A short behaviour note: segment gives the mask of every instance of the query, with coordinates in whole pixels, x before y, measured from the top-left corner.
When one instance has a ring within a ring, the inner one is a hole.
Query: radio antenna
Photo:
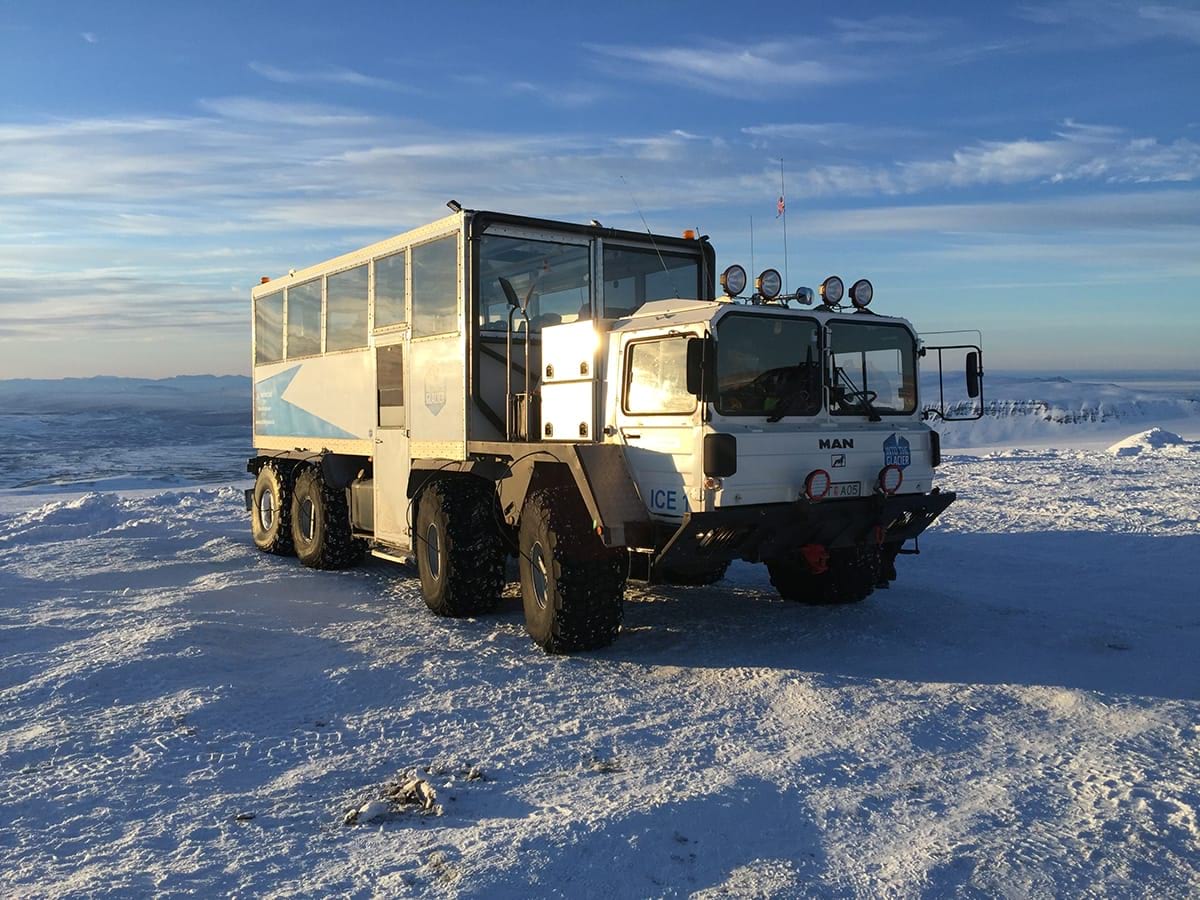
[[[779,214],[783,221],[784,277],[784,296],[788,291],[788,258],[786,216],[786,207],[784,181],[784,159],[780,158],[780,167],[781,189],[778,206]]]
[[[750,251],[751,273],[757,273],[755,262],[754,226],[753,215],[750,215]]]
[[[644,216],[632,189],[623,175],[618,176],[628,191],[636,210],[658,258],[664,272],[670,281],[672,292],[679,293],[671,271],[667,266]]]

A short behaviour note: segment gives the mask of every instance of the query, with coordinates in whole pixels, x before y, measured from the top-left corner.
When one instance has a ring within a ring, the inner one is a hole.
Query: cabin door
[[[409,433],[407,411],[408,362],[405,335],[401,333],[393,337],[393,342],[376,346],[376,378],[377,422],[373,473],[374,495],[374,534],[377,541],[401,549],[411,549],[410,505],[407,496],[410,466]]]

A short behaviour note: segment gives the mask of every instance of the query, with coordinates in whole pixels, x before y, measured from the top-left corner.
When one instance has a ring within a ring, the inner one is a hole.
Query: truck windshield
[[[904,326],[836,321],[830,324],[835,379],[831,385],[831,413],[837,415],[896,415],[913,413],[916,407],[915,361],[916,350],[913,336]]]
[[[722,415],[745,416],[766,416],[774,421],[787,416],[811,416],[820,412],[822,403],[821,358],[818,342],[818,327],[815,321],[790,317],[743,314],[725,315],[718,325],[717,356],[717,411]]]

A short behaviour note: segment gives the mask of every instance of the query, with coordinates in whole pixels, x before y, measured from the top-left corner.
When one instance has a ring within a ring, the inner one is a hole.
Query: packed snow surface
[[[454,622],[429,615],[411,571],[375,560],[351,571],[324,574],[252,549],[238,476],[245,439],[229,426],[192,424],[181,439],[167,411],[127,414],[112,392],[80,387],[97,408],[11,412],[42,423],[22,432],[30,463],[9,467],[0,501],[0,890],[5,896],[288,895],[529,897],[534,896],[1196,896],[1200,891],[1200,454],[1144,428],[1167,421],[1109,420],[1104,444],[1092,424],[1044,423],[1039,441],[1062,439],[1055,448],[992,446],[970,436],[939,470],[939,484],[960,494],[914,556],[900,557],[898,582],[857,605],[815,609],[777,600],[761,567],[739,563],[713,588],[629,587],[624,631],[611,649],[549,658],[525,637],[516,584],[497,614]],[[223,482],[212,487],[161,486],[179,452],[191,468],[172,477]],[[1122,444],[1146,448],[1132,456],[1104,450],[1111,442],[1139,431]],[[96,447],[53,444],[65,427]],[[47,481],[38,454],[49,447],[59,475]],[[220,406],[198,396],[192,409],[220,413]],[[182,385],[210,395],[222,385]]]
[[[1135,456],[1147,453],[1161,453],[1172,454],[1200,452],[1200,442],[1187,441],[1179,435],[1161,428],[1155,427],[1146,431],[1133,435],[1115,443],[1108,448],[1109,452],[1117,456]]]

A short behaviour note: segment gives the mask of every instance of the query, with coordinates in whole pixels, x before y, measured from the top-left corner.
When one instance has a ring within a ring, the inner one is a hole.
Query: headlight
[[[728,267],[720,276],[720,283],[722,288],[728,296],[733,297],[740,295],[745,289],[747,282],[747,276],[743,267],[735,264]]]
[[[768,300],[774,300],[780,293],[782,289],[782,278],[777,270],[769,268],[763,271],[758,277],[755,284],[756,290],[762,297]]]
[[[844,285],[839,276],[830,276],[821,283],[819,290],[824,304],[833,306],[840,303],[844,294]]]
[[[853,305],[859,309],[864,309],[870,304],[873,297],[873,287],[870,281],[864,278],[857,281],[853,284],[850,290],[850,297]]]

